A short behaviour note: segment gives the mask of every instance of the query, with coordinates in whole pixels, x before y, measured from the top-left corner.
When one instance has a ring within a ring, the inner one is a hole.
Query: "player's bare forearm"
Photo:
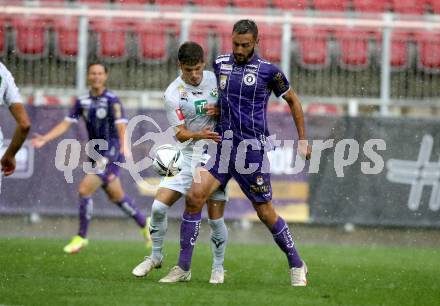
[[[124,123],[117,123],[116,126],[118,131],[118,135],[120,143],[121,149],[121,153],[126,155],[126,157],[131,155],[129,151],[126,136],[126,124]]]
[[[285,99],[289,106],[293,120],[294,120],[298,134],[300,140],[306,140],[307,138],[305,128],[304,114],[302,108],[300,101],[295,92],[291,89],[282,97]]]
[[[9,109],[17,124],[15,131],[10,144],[6,152],[5,153],[6,155],[15,156],[25,140],[31,128],[31,124],[29,118],[25,109],[23,105],[18,103],[13,103]]]
[[[184,142],[192,139],[193,140],[210,139],[218,142],[222,139],[221,138],[217,133],[213,131],[209,128],[206,128],[200,131],[193,131],[189,130],[183,125],[176,127],[176,137],[179,142]]]
[[[47,133],[44,135],[35,134],[33,138],[32,139],[32,145],[37,148],[41,148],[42,147],[48,142],[58,137],[63,134],[67,131],[71,124],[71,122],[66,120],[64,120],[58,124]]]

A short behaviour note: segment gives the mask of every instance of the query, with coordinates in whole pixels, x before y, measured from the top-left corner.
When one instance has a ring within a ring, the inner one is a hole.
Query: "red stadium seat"
[[[201,45],[204,50],[206,57],[209,53],[211,48],[210,49],[209,43],[209,39],[213,25],[211,23],[201,22],[193,22],[190,27],[189,40],[192,41],[196,42]]]
[[[183,6],[187,4],[187,0],[154,0],[154,2],[156,5],[173,6]]]
[[[427,71],[438,72],[440,69],[440,32],[435,32],[425,31],[423,32],[416,32],[415,36],[417,44],[418,54],[418,66]]]
[[[275,62],[277,63],[281,62],[282,37],[282,27],[275,25],[271,25],[259,24],[259,47],[258,47],[261,57],[271,62]]]
[[[15,40],[16,48],[19,54],[29,57],[40,57],[47,53],[47,37],[46,20],[41,18],[20,16],[13,20],[12,24],[15,31]]]
[[[238,8],[248,8],[246,9],[258,8],[258,9],[270,7],[267,0],[232,0],[233,5]]]
[[[427,1],[430,3],[432,9],[435,14],[440,14],[440,0],[431,0]]]
[[[276,8],[284,10],[304,10],[308,8],[308,1],[306,0],[272,0],[272,5]]]
[[[344,11],[347,9],[349,2],[348,0],[313,0],[314,7],[316,10],[329,11]]]
[[[121,59],[126,58],[127,54],[126,46],[127,44],[127,27],[126,22],[117,21],[110,19],[96,19],[92,21],[91,26],[92,30],[96,32],[98,40],[98,56],[104,59],[113,60]]]
[[[229,6],[229,0],[194,0],[191,2],[195,5],[203,7],[219,7],[223,8]]]
[[[88,4],[107,4],[111,2],[108,0],[78,0],[79,3]]]
[[[328,33],[327,29],[319,27],[305,27],[295,26],[293,30],[295,39],[299,46],[299,63],[303,66],[308,68],[317,69],[322,68],[330,64],[329,49]]]
[[[409,45],[410,33],[403,31],[393,31],[392,35],[390,60],[390,64],[392,68],[400,69],[401,68],[407,68],[409,65]],[[376,33],[377,44],[378,48],[377,49],[378,52],[377,57],[380,62],[381,58],[382,34],[383,33]]]
[[[373,13],[381,12],[385,12],[387,8],[389,0],[353,0],[353,6],[355,11]]]
[[[143,5],[149,3],[149,0],[116,0],[113,2],[122,5]]]
[[[6,24],[4,19],[0,18],[0,55],[5,53],[6,49],[6,39],[5,41],[6,35],[5,26]]]
[[[368,51],[369,44],[370,34],[367,30],[353,29],[348,29],[340,29],[335,32],[335,36],[339,46],[339,56],[340,60],[339,63],[342,67],[350,69],[357,69],[364,68],[368,66],[370,61],[370,56]]]
[[[56,37],[56,48],[57,54],[61,57],[76,57],[78,53],[78,18],[59,18],[54,21],[54,29]]]
[[[393,8],[396,13],[404,14],[417,15],[422,15],[424,14],[426,1],[424,0],[392,0],[392,4]]]
[[[160,61],[166,59],[168,56],[168,48],[167,29],[166,25],[159,22],[143,22],[135,24],[135,30],[138,36],[138,55],[141,59],[151,61]]]

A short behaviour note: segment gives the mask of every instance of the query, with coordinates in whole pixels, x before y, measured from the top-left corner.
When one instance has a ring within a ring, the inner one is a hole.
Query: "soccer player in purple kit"
[[[110,200],[117,205],[120,209],[134,220],[141,229],[142,233],[149,244],[150,238],[146,218],[134,203],[124,192],[121,185],[119,167],[113,162],[121,162],[124,157],[131,158],[131,152],[125,145],[125,133],[127,120],[120,99],[105,87],[108,76],[107,68],[101,63],[90,63],[87,69],[87,79],[90,86],[90,92],[86,95],[79,97],[76,101],[68,116],[61,122],[44,135],[36,134],[32,141],[34,147],[39,148],[63,134],[68,130],[72,123],[76,123],[81,116],[85,121],[90,140],[95,139],[105,140],[108,144],[108,148],[102,151],[97,145],[93,149],[103,157],[97,161],[93,161],[94,167],[100,167],[104,170],[97,174],[86,174],[79,186],[79,232],[64,248],[64,252],[72,254],[78,252],[84,247],[88,245],[87,232],[92,215],[93,203],[92,196],[99,187],[103,188]]]
[[[271,149],[266,117],[268,100],[272,92],[278,97],[283,97],[288,103],[299,136],[298,153],[308,160],[311,154],[311,147],[307,144],[304,122],[304,117],[300,102],[284,74],[278,67],[260,58],[254,49],[258,42],[258,27],[252,20],[241,20],[234,24],[232,35],[233,54],[219,55],[214,63],[214,70],[217,77],[219,92],[220,118],[216,130],[222,137],[222,142],[217,146],[215,158],[209,160],[204,170],[200,170],[200,181],[194,182],[186,197],[186,205],[181,225],[180,250],[178,265],[172,268],[169,274],[160,280],[160,282],[170,282],[187,281],[190,273],[190,267],[194,245],[199,233],[202,208],[208,197],[219,187],[224,187],[233,176],[252,204],[258,216],[271,232],[276,243],[287,256],[292,286],[307,286],[307,268],[297,251],[291,233],[286,223],[276,212],[271,202],[272,192],[266,151]]]

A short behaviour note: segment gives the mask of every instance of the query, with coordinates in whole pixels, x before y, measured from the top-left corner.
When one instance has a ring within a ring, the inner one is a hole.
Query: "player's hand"
[[[214,104],[207,104],[203,107],[205,108],[207,112],[205,113],[209,116],[218,116],[220,115],[220,111],[219,107]]]
[[[47,142],[47,140],[43,137],[45,136],[35,133],[34,136],[31,141],[32,146],[36,148],[40,148],[46,144]]]
[[[312,151],[312,147],[309,145],[307,140],[299,140],[298,149],[298,151],[300,155],[303,159],[310,160]]]
[[[221,141],[221,137],[218,133],[211,130],[211,128],[204,128],[204,129],[200,131],[200,138],[203,139],[210,139],[218,143],[219,142]]]
[[[5,174],[3,175],[8,176],[14,173],[16,166],[16,161],[14,156],[10,156],[9,154],[5,153],[0,162],[1,164],[1,171]]]

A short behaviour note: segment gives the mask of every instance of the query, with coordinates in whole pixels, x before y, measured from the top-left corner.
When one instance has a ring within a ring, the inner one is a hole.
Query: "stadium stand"
[[[299,49],[298,56],[300,65],[306,68],[313,69],[321,69],[330,64],[330,59],[328,41],[328,31],[326,28],[318,27],[308,27],[296,26],[293,30],[294,37],[299,45]]]
[[[424,32],[416,32],[415,36],[417,44],[418,54],[418,66],[424,70],[430,72],[440,72],[440,32],[422,31]]]
[[[56,43],[56,54],[62,58],[69,58],[76,57],[78,53],[78,18],[56,18],[54,21],[54,30],[56,37],[55,41]]]
[[[407,68],[410,64],[409,51],[409,45],[411,33],[406,31],[394,31],[392,34],[390,60],[391,67],[394,69],[403,69]],[[378,64],[380,64],[381,55],[382,37],[382,33],[375,33],[376,39]]]
[[[161,61],[165,60],[168,56],[168,44],[167,25],[163,23],[159,22],[140,22],[133,25],[138,38],[138,56],[141,60],[146,61]]]
[[[365,68],[369,65],[370,61],[369,50],[369,46],[370,32],[366,30],[355,29],[349,28],[345,28],[336,30],[334,34],[339,48],[339,65],[344,68],[349,69],[360,69]]]
[[[422,15],[424,14],[425,10],[425,4],[426,4],[425,0],[392,0],[393,11],[401,14]]]
[[[127,29],[126,31],[127,23],[124,21],[116,21],[112,19],[103,18],[101,19],[96,19],[92,21],[91,26],[93,30],[97,35],[98,57],[99,57],[105,60],[121,60],[127,58]]]
[[[48,46],[47,34],[46,19],[42,18],[25,16],[16,16],[12,21],[12,25],[15,31],[15,45],[16,49],[20,55],[29,58],[39,58],[47,54]]]
[[[304,10],[308,9],[308,1],[306,0],[272,0],[272,4],[274,8],[282,9],[283,10]]]
[[[355,11],[369,13],[381,13],[386,11],[389,4],[389,0],[353,0],[353,8]]]
[[[313,0],[313,7],[318,10],[325,11],[340,11],[338,12],[344,11],[348,8],[349,4],[349,0]]]

